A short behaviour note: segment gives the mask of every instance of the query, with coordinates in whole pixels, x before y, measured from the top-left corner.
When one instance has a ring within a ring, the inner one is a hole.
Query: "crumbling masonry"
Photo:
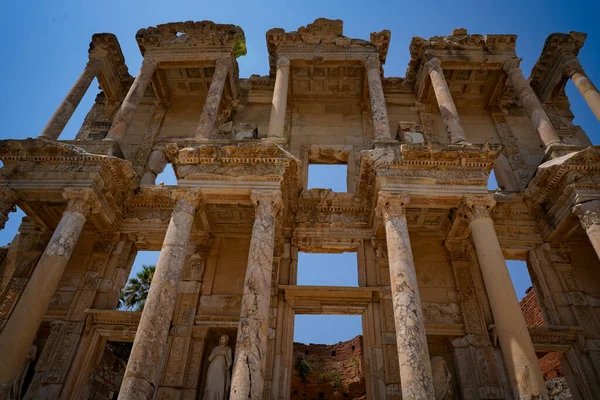
[[[528,80],[519,66],[515,35],[478,35],[457,28],[449,36],[412,39],[406,77],[383,77],[391,31],[373,32],[368,40],[345,38],[340,20],[320,19],[291,33],[278,28],[266,32],[270,75],[239,79],[237,58],[246,52],[242,28],[208,21],[172,23],[139,30],[135,36],[144,59],[136,78],[130,76],[117,40],[112,34],[94,34],[89,51],[89,62],[40,135],[36,139],[0,141],[0,225],[16,205],[26,213],[14,241],[0,252],[0,398],[84,399],[107,342],[133,342],[118,399],[202,399],[210,353],[224,334],[233,352],[230,399],[289,399],[294,362],[292,352],[295,314],[353,314],[362,316],[366,399],[433,399],[438,390],[430,359],[448,370],[455,399],[547,399],[536,352],[556,351],[575,399],[600,400],[600,152],[573,120],[564,86],[570,78],[600,119],[600,96],[576,58],[587,36],[578,32],[550,34]],[[296,286],[297,252],[357,253],[359,288]],[[161,250],[146,306],[141,314],[115,310],[134,258],[139,250]],[[545,326],[527,329],[504,260],[526,260],[545,319]],[[308,164],[347,164],[347,193],[307,188]],[[60,134],[95,77],[101,89],[75,140],[60,140]],[[175,168],[177,186],[156,185],[155,179],[168,162]],[[492,168],[502,190],[490,193],[486,185]]]

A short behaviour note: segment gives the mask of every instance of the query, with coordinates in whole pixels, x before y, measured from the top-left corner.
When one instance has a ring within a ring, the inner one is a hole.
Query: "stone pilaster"
[[[231,383],[230,400],[262,399],[265,373],[271,288],[272,283],[271,279],[273,264],[274,244],[277,214],[281,206],[281,193],[277,191],[256,191],[251,194],[255,207],[255,216],[243,294]]]
[[[16,192],[10,189],[6,188],[0,188],[0,230],[4,229],[5,225],[8,220],[8,215],[12,212],[16,211],[16,202],[20,199]]]
[[[218,59],[217,58],[215,69],[205,102],[196,133],[196,138],[202,138],[207,139],[211,137],[215,128],[219,107],[223,93],[230,65],[232,61],[229,57],[223,57]]]
[[[520,100],[534,127],[537,131],[542,142],[546,148],[554,144],[560,144],[561,141],[542,105],[527,81],[520,67],[520,63],[521,59],[517,58],[507,60],[504,64],[503,69],[508,75],[510,83],[513,88],[518,95]]]
[[[392,296],[402,393],[404,399],[426,400],[434,398],[434,391],[431,368],[424,323],[424,319],[406,220],[406,206],[409,201],[409,195],[402,193],[393,193],[379,192],[378,209],[382,216],[385,226]]]
[[[441,67],[441,61],[437,58],[433,58],[424,65],[431,79],[432,85],[440,110],[442,120],[452,143],[458,143],[466,141],[465,133],[460,121],[457,110],[452,97],[451,92],[448,86]]]
[[[574,214],[578,216],[582,226],[586,232],[591,243],[600,259],[600,200],[592,200],[576,205],[572,210]]]
[[[365,65],[367,76],[372,113],[374,136],[374,140],[376,141],[380,140],[387,141],[391,140],[391,136],[386,104],[381,79],[381,63],[377,57],[372,56],[367,59]]]
[[[9,385],[24,365],[29,348],[36,336],[37,331],[61,278],[86,221],[88,215],[92,212],[99,212],[100,204],[92,189],[67,189],[63,195],[68,201],[68,205],[44,252],[40,258],[30,279],[7,323],[0,337],[0,394],[3,385]]]
[[[520,399],[547,399],[547,393],[529,332],[522,313],[519,304],[494,227],[489,211],[496,205],[493,197],[486,195],[466,196],[459,210],[459,214],[467,216],[485,286],[494,319],[501,350],[515,398]]]
[[[283,138],[284,134],[288,88],[290,64],[290,60],[288,58],[281,56],[277,62],[277,70],[270,117],[268,132],[268,137],[273,138]]]
[[[100,60],[94,59],[88,61],[82,73],[50,119],[40,135],[40,136],[48,139],[57,140],[87,91],[92,81],[100,71],[102,64]]]
[[[103,140],[114,140],[122,143],[126,135],[128,129],[134,117],[138,107],[157,67],[159,62],[152,58],[144,58],[139,72],[129,90],[119,110],[114,118],[112,125],[105,139]]]
[[[136,334],[119,395],[119,400],[141,399],[152,398],[157,386],[163,358],[167,345],[167,340],[176,303],[177,290],[181,277],[187,254],[186,246],[190,237],[194,219],[199,201],[198,191],[186,189],[178,189],[173,191],[176,202],[161,250],[152,282]]]
[[[599,121],[600,119],[600,93],[592,82],[585,73],[577,58],[575,56],[563,66],[563,71],[573,82],[594,114]]]

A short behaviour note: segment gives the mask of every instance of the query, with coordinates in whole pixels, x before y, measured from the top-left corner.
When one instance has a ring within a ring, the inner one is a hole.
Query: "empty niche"
[[[310,253],[298,252],[298,270],[297,285],[320,286],[341,286],[358,287],[358,260],[357,253],[326,254],[318,253]]]

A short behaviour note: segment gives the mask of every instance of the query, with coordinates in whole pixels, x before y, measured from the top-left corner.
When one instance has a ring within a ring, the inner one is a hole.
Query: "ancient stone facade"
[[[232,399],[290,399],[294,367],[293,344],[294,320],[296,314],[361,314],[363,323],[363,369],[367,399],[544,399],[549,398],[535,353],[557,352],[574,399],[600,399],[600,152],[573,120],[563,85],[571,78],[597,116],[599,93],[576,60],[586,34],[551,34],[528,80],[520,68],[515,35],[480,35],[458,28],[447,36],[411,39],[410,59],[405,78],[383,75],[391,33],[385,29],[364,40],[344,37],[342,21],[319,19],[290,33],[276,27],[266,32],[270,75],[239,78],[237,58],[247,53],[242,28],[208,21],[171,23],[139,30],[136,37],[144,61],[135,78],[129,74],[117,39],[111,34],[94,34],[89,50],[89,62],[41,134],[36,139],[0,141],[0,227],[16,205],[26,213],[15,239],[0,254],[0,398],[80,399],[90,392],[108,341],[133,343],[118,395],[120,399],[201,399],[216,386]],[[360,287],[320,287],[296,285],[298,252],[356,253]],[[155,276],[143,313],[115,310],[137,251],[160,250]],[[526,261],[543,313],[545,325],[527,328],[506,267],[506,259]],[[307,188],[309,164],[347,164],[347,193]],[[62,140],[59,135],[95,76],[101,89],[75,140]],[[177,177],[177,185],[160,185],[155,178],[171,163]],[[492,169],[502,190],[489,192],[486,184]]]

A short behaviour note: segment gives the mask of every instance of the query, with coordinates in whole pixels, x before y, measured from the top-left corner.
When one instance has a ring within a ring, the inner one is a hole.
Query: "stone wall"
[[[350,340],[332,345],[293,343],[293,360],[294,364],[292,382],[291,399],[317,400],[322,399],[365,399],[366,393],[365,380],[363,368],[363,337],[360,335]],[[301,369],[300,364],[303,359],[311,368],[302,380]]]

